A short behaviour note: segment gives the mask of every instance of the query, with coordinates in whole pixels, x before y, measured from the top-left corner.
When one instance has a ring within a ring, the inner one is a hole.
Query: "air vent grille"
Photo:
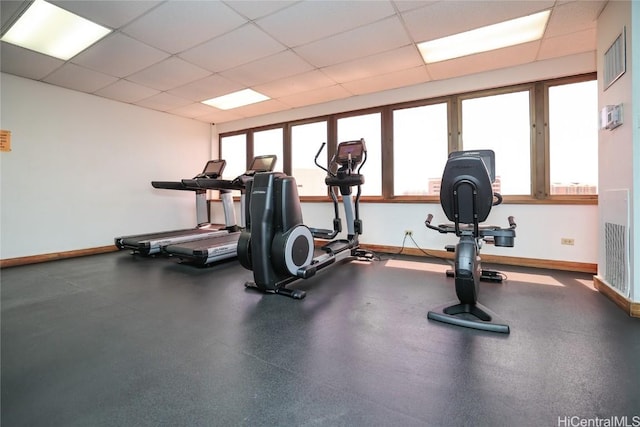
[[[626,44],[625,40],[626,36],[626,31],[624,27],[622,32],[604,54],[604,59],[603,82],[605,90],[617,80],[621,76],[626,72]]]
[[[624,225],[610,223],[606,222],[605,227],[605,279],[607,283],[623,295],[628,295],[627,271],[626,270],[627,260],[626,241],[627,231]]]

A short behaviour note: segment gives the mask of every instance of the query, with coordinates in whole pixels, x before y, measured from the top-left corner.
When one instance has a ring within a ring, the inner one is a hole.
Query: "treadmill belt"
[[[202,264],[206,264],[237,256],[237,243],[240,236],[241,232],[233,232],[222,235],[168,245],[164,247],[164,251],[168,254],[193,261]]]

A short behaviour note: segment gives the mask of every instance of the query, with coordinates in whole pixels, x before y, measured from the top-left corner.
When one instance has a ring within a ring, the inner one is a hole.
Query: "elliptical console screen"
[[[353,141],[341,142],[338,147],[338,151],[336,157],[336,161],[341,164],[347,163],[351,159],[352,164],[357,164],[361,162],[363,157],[364,148],[364,144],[362,140],[357,140]]]
[[[277,161],[277,155],[264,155],[262,156],[256,156],[253,160],[249,168],[249,172],[271,172],[274,168]]]

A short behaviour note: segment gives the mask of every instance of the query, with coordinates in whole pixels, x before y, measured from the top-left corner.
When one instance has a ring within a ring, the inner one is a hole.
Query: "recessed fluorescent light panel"
[[[2,41],[42,53],[63,60],[68,60],[112,31],[111,30],[42,0],[36,0],[29,7],[2,37]]]
[[[227,110],[256,103],[270,99],[270,98],[251,89],[246,89],[204,101],[202,103],[224,110]]]
[[[425,63],[432,63],[516,45],[540,39],[544,32],[551,11],[547,10],[542,12],[457,34],[417,44]]]

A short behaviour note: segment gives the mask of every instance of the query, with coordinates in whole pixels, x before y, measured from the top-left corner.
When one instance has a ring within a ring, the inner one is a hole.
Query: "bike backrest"
[[[463,151],[451,153],[446,163],[441,182],[440,197],[441,206],[449,220],[460,224],[470,224],[484,222],[490,213],[493,203],[493,195],[492,180],[486,162],[490,162],[492,170],[495,156],[492,150],[477,150],[475,151]]]

